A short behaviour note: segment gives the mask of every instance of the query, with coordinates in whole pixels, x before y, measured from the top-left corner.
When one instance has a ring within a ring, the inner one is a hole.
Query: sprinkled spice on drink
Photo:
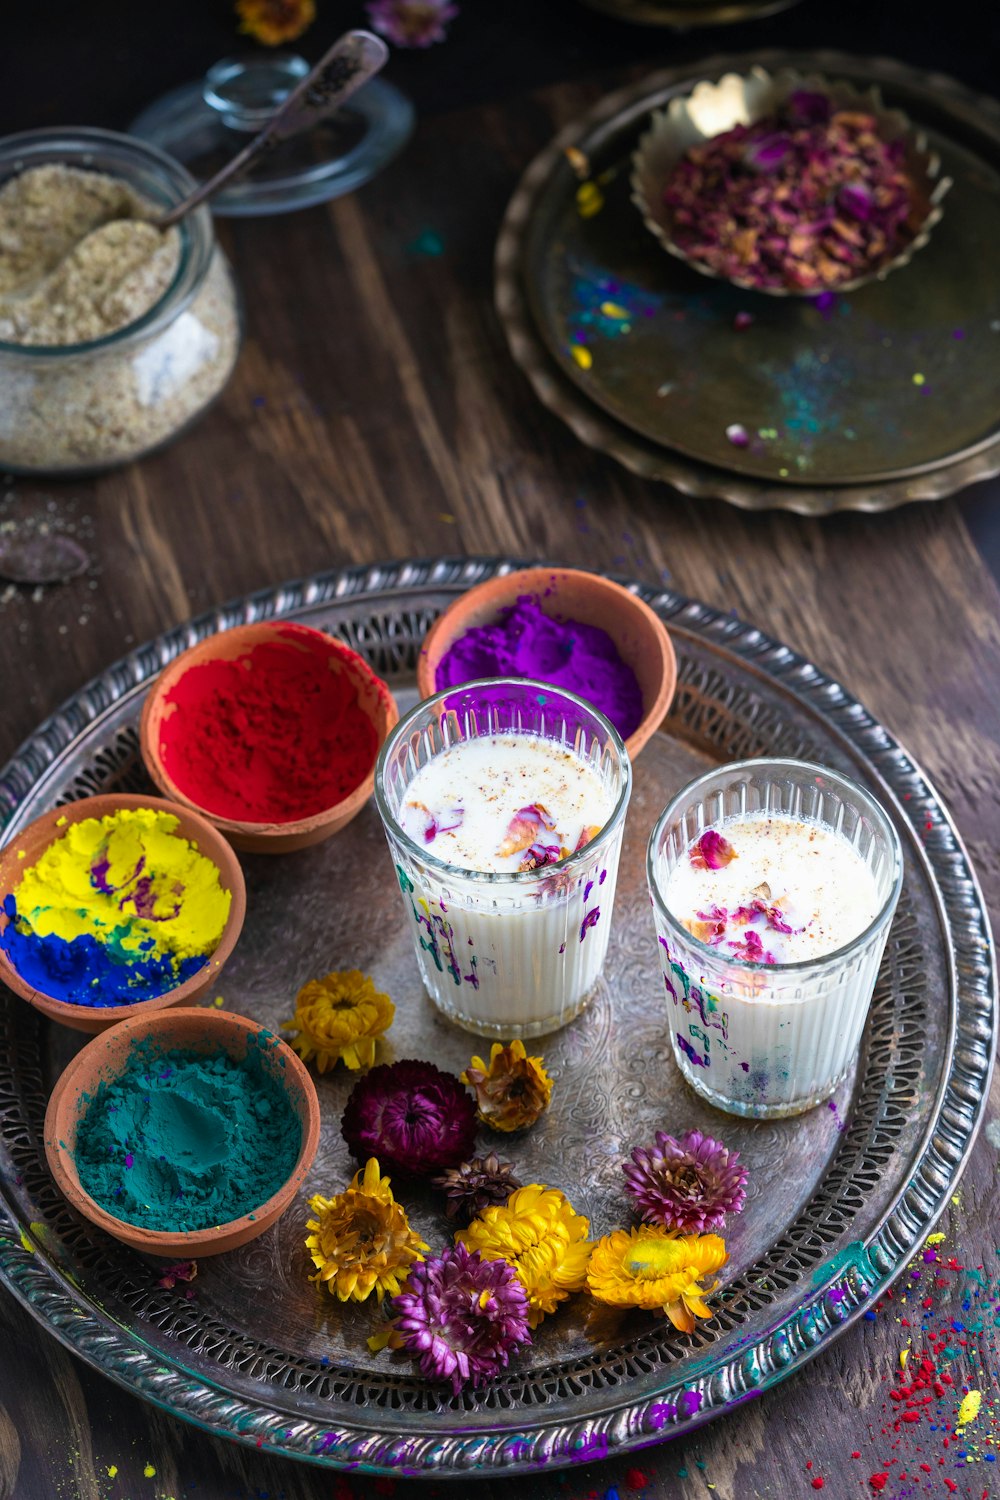
[[[483,678],[518,677],[539,680],[575,693],[603,711],[625,740],[637,729],[643,714],[642,694],[633,670],[622,660],[611,637],[601,628],[570,619],[556,619],[544,612],[537,598],[526,594],[504,609],[495,623],[471,629],[453,643],[436,668],[437,692]]]
[[[749,125],[740,124],[686,151],[663,189],[675,244],[687,254],[724,277],[734,277],[762,288],[785,287],[804,290],[834,288],[880,266],[913,237],[914,187],[905,166],[905,142],[880,138],[876,117],[860,110],[837,109],[825,94],[797,89],[778,111]]]
[[[183,1049],[161,1051],[147,1041],[134,1046],[121,1073],[110,1082],[102,1081],[92,1098],[82,1098],[86,1109],[77,1129],[75,1160],[81,1186],[103,1208],[120,1220],[159,1232],[190,1232],[228,1223],[260,1208],[288,1180],[298,1159],[303,1135],[299,1119],[267,1058],[275,1040],[266,1033],[249,1037],[246,1059],[238,1063],[223,1052],[206,1054]]]
[[[375,728],[359,703],[357,688],[332,655],[323,637],[313,631],[287,627],[233,659],[218,659],[191,666],[170,690],[160,732],[160,756],[168,776],[185,796],[214,816],[240,822],[287,823],[313,816],[335,806],[358,788],[372,769],[378,746]]]
[[[2,907],[9,921],[0,936],[0,946],[23,979],[53,999],[94,1007],[123,1006],[159,996],[197,974],[218,945],[229,914],[232,894],[221,886],[218,867],[177,831],[180,823],[174,815],[148,808],[131,808],[73,823],[22,876]]]

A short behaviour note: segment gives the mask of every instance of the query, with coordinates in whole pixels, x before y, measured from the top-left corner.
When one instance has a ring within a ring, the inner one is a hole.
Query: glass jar
[[[235,283],[229,266],[216,241],[209,207],[202,205],[176,226],[180,240],[178,264],[171,284],[147,312],[123,328],[89,342],[65,345],[26,345],[0,341],[0,469],[9,473],[81,476],[138,458],[168,442],[205,411],[224,387],[234,367],[241,343],[241,317]],[[56,163],[117,178],[158,209],[173,206],[196,186],[186,169],[155,147],[128,136],[92,127],[30,131],[0,140],[0,184],[26,169]]]

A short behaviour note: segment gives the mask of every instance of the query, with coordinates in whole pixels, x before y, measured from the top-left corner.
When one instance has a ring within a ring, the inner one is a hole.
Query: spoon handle
[[[160,229],[169,228],[209,197],[262,152],[313,126],[336,110],[358,89],[383,67],[389,55],[388,47],[380,38],[364,30],[351,30],[339,38],[289,95],[266,126],[230,161],[186,198],[155,221]]]

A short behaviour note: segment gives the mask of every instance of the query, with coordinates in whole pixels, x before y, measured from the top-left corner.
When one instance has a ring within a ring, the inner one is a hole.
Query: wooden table
[[[499,552],[546,558],[658,581],[754,621],[834,673],[897,733],[937,781],[969,842],[991,905],[1000,895],[1000,594],[956,502],[911,507],[882,517],[845,516],[818,523],[783,514],[749,516],[643,483],[582,448],[534,399],[509,357],[490,305],[493,230],[521,168],[552,132],[601,91],[592,83],[559,86],[512,107],[442,115],[422,126],[405,158],[357,196],[294,217],[227,225],[222,232],[246,296],[247,339],[234,380],[208,418],[163,454],[90,483],[17,484],[0,504],[0,522],[33,514],[74,530],[95,558],[91,574],[59,588],[0,592],[0,758],[87,678],[134,644],[226,598],[324,567],[410,555]],[[967,1277],[949,1270],[930,1288],[932,1306],[887,1304],[796,1377],[684,1442],[562,1475],[476,1484],[481,1500],[656,1500],[712,1494],[719,1500],[804,1495],[821,1486],[831,1499],[872,1493],[869,1475],[889,1474],[883,1494],[998,1495],[990,1405],[1000,1371],[992,1309],[980,1332],[957,1333],[952,1373],[986,1392],[968,1464],[923,1419],[894,1431],[889,1389],[900,1377],[899,1349],[920,1346],[920,1313],[938,1329]],[[263,1497],[314,1500],[469,1493],[473,1486],[341,1479],[213,1440],[128,1396],[81,1364],[5,1296],[0,1299],[0,1496],[31,1500]],[[937,1248],[996,1285],[997,1083],[989,1116]]]

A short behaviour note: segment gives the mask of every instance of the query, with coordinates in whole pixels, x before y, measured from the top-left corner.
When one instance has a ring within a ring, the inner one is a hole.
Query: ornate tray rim
[[[898,81],[924,87],[975,115],[980,126],[984,115],[1000,136],[1000,101],[975,92],[951,77],[880,57],[866,58],[827,49],[808,51],[765,49],[746,53],[714,54],[700,63],[659,70],[600,99],[592,108],[566,125],[526,168],[506,208],[495,250],[494,305],[512,355],[542,403],[562,420],[585,446],[607,454],[638,477],[666,482],[681,492],[697,499],[721,499],[745,510],[784,509],[798,514],[820,516],[843,511],[883,512],[910,502],[939,500],[1000,473],[1000,433],[980,441],[975,451],[922,472],[865,483],[855,481],[818,487],[757,479],[711,466],[640,436],[587,398],[552,358],[532,314],[521,274],[524,239],[538,193],[567,146],[659,90],[700,75],[725,70],[745,71],[756,64],[770,70],[786,67],[828,73],[841,69],[864,72],[873,83]]]
[[[700,1402],[684,1404],[690,1381],[644,1390],[641,1399],[613,1394],[606,1409],[586,1409],[572,1422],[530,1420],[520,1433],[489,1431],[488,1420],[419,1439],[392,1429],[392,1420],[341,1423],[333,1429],[240,1397],[185,1369],[181,1357],[169,1365],[127,1329],[81,1308],[72,1288],[26,1235],[0,1191],[0,1279],[37,1321],[94,1368],[145,1399],[211,1433],[283,1456],[338,1469],[419,1477],[531,1472],[626,1452],[684,1432],[776,1383],[813,1357],[858,1318],[900,1273],[947,1205],[984,1115],[994,1061],[998,1016],[996,956],[982,894],[961,839],[928,779],[889,732],[836,682],[802,657],[747,623],[673,592],[631,583],[630,587],[676,629],[733,655],[744,669],[779,683],[864,760],[903,819],[930,834],[921,841],[925,866],[945,921],[957,1021],[949,1065],[909,1179],[888,1207],[877,1230],[837,1272],[849,1288],[840,1301],[825,1298],[823,1279],[795,1312],[747,1347],[727,1351],[699,1383]],[[205,636],[247,621],[285,616],[321,603],[352,599],[391,599],[394,592],[465,587],[526,564],[514,558],[455,557],[343,568],[251,594],[162,634],[99,674],[39,727],[0,773],[0,831],[8,824],[25,796],[71,746],[124,694],[149,680],[177,653]]]

